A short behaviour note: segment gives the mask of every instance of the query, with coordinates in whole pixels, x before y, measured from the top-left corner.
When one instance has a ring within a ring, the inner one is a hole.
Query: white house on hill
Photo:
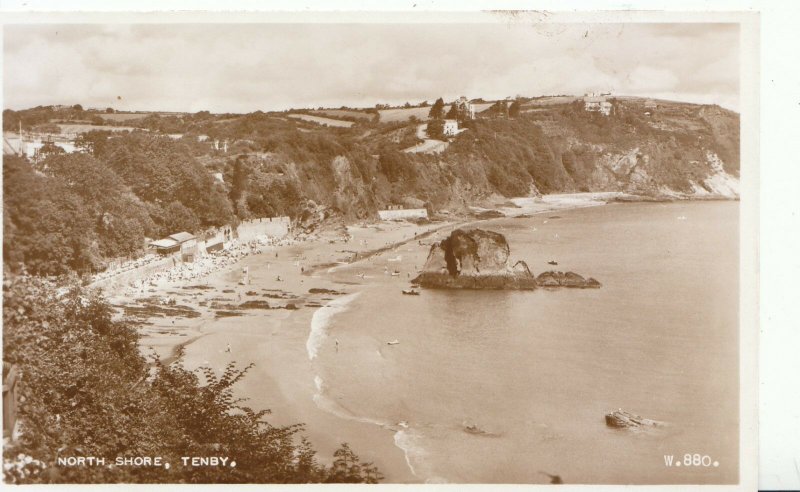
[[[445,136],[456,136],[459,132],[458,124],[457,120],[448,119],[444,121],[443,131],[442,131]]]
[[[458,111],[466,117],[470,119],[475,119],[475,106],[464,96],[462,96],[454,103]]]
[[[584,110],[590,112],[599,112],[605,116],[609,116],[613,109],[612,103],[607,100],[607,95],[603,94],[599,95],[593,93],[584,95]]]

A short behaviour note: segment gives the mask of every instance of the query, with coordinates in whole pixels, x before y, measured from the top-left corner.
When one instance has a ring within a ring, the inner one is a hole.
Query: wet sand
[[[273,412],[267,419],[275,425],[306,424],[303,434],[312,441],[321,463],[329,463],[335,450],[344,442],[348,443],[363,460],[373,462],[385,476],[386,482],[405,483],[417,481],[406,465],[404,453],[393,444],[393,431],[368,423],[343,420],[319,408],[313,399],[316,392],[313,369],[306,347],[312,317],[315,311],[340,296],[326,292],[309,293],[310,289],[326,289],[349,295],[369,281],[352,274],[347,280],[333,280],[326,274],[337,266],[373,262],[377,256],[405,243],[416,245],[425,234],[441,228],[452,229],[453,223],[437,222],[420,226],[404,222],[347,228],[352,238],[346,242],[325,238],[266,248],[265,252],[244,258],[228,269],[214,272],[203,278],[180,282],[159,281],[156,286],[147,286],[144,293],[134,289],[108,294],[111,302],[118,305],[129,304],[135,299],[158,297],[197,310],[199,317],[152,317],[142,327],[140,345],[144,355],[156,353],[166,363],[172,363],[180,346],[185,350],[183,364],[189,371],[205,365],[220,374],[231,361],[241,368],[254,363],[247,376],[235,386],[236,395],[247,398],[246,405],[258,410],[268,408]],[[214,309],[211,304],[235,305],[254,300],[267,301],[272,309]],[[249,282],[241,286],[245,266],[249,272]],[[235,316],[218,317],[218,311],[234,312]],[[284,309],[289,304],[294,304],[298,309]]]
[[[192,370],[206,365],[220,374],[231,361],[241,368],[253,363],[248,375],[234,387],[237,396],[247,398],[246,405],[256,410],[267,408],[273,411],[267,420],[276,425],[305,424],[304,434],[311,440],[321,463],[330,464],[333,452],[346,441],[363,460],[373,462],[385,477],[385,483],[415,483],[421,481],[410,471],[404,452],[394,444],[393,436],[399,429],[397,425],[343,419],[319,407],[314,399],[317,392],[314,369],[307,350],[311,321],[316,310],[339,297],[368,288],[375,276],[395,279],[404,289],[419,269],[431,242],[443,238],[455,228],[484,221],[454,221],[419,225],[406,223],[386,223],[347,227],[352,239],[345,241],[324,237],[281,246],[268,246],[263,253],[245,257],[226,269],[217,271],[199,279],[172,282],[162,279],[154,286],[148,286],[143,293],[134,289],[107,294],[112,303],[122,305],[143,297],[173,299],[176,305],[192,308],[200,315],[194,318],[152,317],[142,327],[140,345],[144,354],[156,354],[165,362],[173,362],[180,346],[185,350],[183,366]],[[580,200],[570,196],[570,200],[527,201],[521,204],[520,213],[541,213],[603,203],[592,199]],[[225,309],[218,306],[232,306],[255,300],[268,302],[270,309]],[[402,270],[396,277],[390,277],[389,268]],[[337,291],[309,293],[311,288]],[[246,266],[249,272],[245,285],[242,271]],[[390,262],[402,255],[406,255],[406,261]],[[219,317],[220,310],[235,315]],[[285,309],[291,303],[298,309]]]

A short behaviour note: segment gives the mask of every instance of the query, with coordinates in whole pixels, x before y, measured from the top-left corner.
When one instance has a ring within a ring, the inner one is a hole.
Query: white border
[[[3,23],[32,22],[152,22],[156,15],[164,21],[163,10],[204,9],[218,12],[229,9],[248,10],[265,7],[277,10],[371,10],[374,14],[360,17],[371,23],[383,16],[375,10],[404,10],[401,15],[392,15],[392,22],[443,22],[442,18],[453,15],[432,16],[430,11],[474,10],[478,8],[515,8],[564,9],[564,2],[543,1],[535,3],[503,1],[480,5],[470,2],[420,0],[419,2],[373,2],[355,1],[319,2],[259,2],[244,0],[229,0],[223,4],[209,1],[123,1],[111,3],[103,0],[74,2],[68,7],[61,1],[6,0],[3,4]],[[759,193],[757,184],[760,169],[757,164],[759,153],[757,128],[759,119],[758,94],[759,80],[757,66],[749,63],[758,58],[758,50],[742,55],[741,106],[742,122],[742,181],[747,185],[743,191],[741,205],[741,221],[742,241],[740,245],[741,264],[740,283],[743,295],[741,301],[741,326],[750,325],[750,332],[742,334],[741,368],[742,398],[740,455],[743,461],[746,455],[755,456],[755,405],[745,404],[755,401],[757,374],[756,355],[757,337],[754,331],[758,321],[758,232],[759,214],[758,207]],[[604,13],[601,20],[595,12],[558,13],[554,14],[539,12],[531,15],[547,22],[584,21],[598,22],[609,21],[645,21],[648,17],[660,21],[686,20],[686,16],[675,10],[699,12],[703,18],[702,11],[714,9],[748,11],[762,10],[767,2],[707,1],[703,2],[674,0],[670,2],[615,2],[595,0],[572,2],[569,7],[586,11],[592,9],[626,9],[626,12]],[[192,13],[168,14],[167,22],[233,22],[276,21],[291,22],[300,19],[297,13],[268,13],[251,11],[247,13],[224,14]],[[49,14],[46,19],[34,17],[22,11],[36,10],[43,11],[65,8],[69,10],[91,10],[140,11],[162,10],[161,14],[135,14],[122,17],[118,14],[88,14],[83,13]],[[333,22],[353,15],[337,12],[322,15],[308,12],[302,22]],[[755,471],[750,461],[749,466],[740,465],[742,490],[755,490]],[[742,47],[759,36],[757,24],[750,18],[742,34]],[[786,53],[792,53],[795,43],[782,39],[769,44],[769,51],[781,43]],[[710,16],[717,20],[742,19],[741,15],[734,13],[718,13]],[[613,490],[617,486],[567,486],[568,489]],[[631,8],[664,9],[673,12],[632,12]],[[774,220],[764,220],[766,240],[766,229],[774,235]],[[790,125],[782,125],[783,132],[777,131],[791,140]],[[765,488],[778,487],[787,483],[769,482],[760,484]],[[324,490],[345,490],[353,486],[324,486]],[[772,20],[782,20],[789,26],[791,18],[778,15]],[[703,489],[732,490],[731,487],[703,486]],[[774,99],[766,98],[765,107],[775,107]],[[464,22],[468,16],[485,17],[478,14],[467,14],[456,22]],[[642,489],[665,490],[661,487],[635,486]],[[797,238],[785,237],[789,245],[797,243]],[[796,220],[784,220],[781,225],[797,224]],[[785,432],[786,436],[799,436],[800,432]],[[688,487],[670,486],[669,490],[682,490]],[[428,487],[439,489],[454,489],[455,486]],[[766,208],[760,212],[762,218],[767,219]],[[504,486],[503,488],[531,488],[523,486]],[[762,362],[771,356],[762,352]],[[771,152],[767,155],[780,158],[784,157]],[[458,489],[473,487],[459,484]],[[796,73],[788,72],[788,76],[798,77]],[[429,12],[417,13],[421,7]],[[775,339],[770,346],[775,350]],[[783,308],[791,308],[785,302]],[[441,17],[434,21],[431,17]],[[767,84],[762,75],[762,83]],[[391,486],[378,486],[383,489]]]

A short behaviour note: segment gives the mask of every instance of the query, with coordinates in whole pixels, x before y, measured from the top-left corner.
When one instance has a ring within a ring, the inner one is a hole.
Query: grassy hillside
[[[460,122],[464,130],[439,154],[410,154],[402,151],[418,143],[415,122],[399,120],[389,123],[353,117],[349,128],[326,127],[281,113],[154,115],[124,123],[147,130],[124,135],[102,132],[87,133],[78,143],[84,154],[41,156],[35,170],[23,159],[6,159],[4,187],[5,261],[44,273],[62,273],[66,270],[88,271],[102,267],[104,258],[138,254],[144,237],[156,237],[182,230],[192,231],[254,217],[300,214],[309,200],[337,209],[348,220],[374,219],[378,210],[395,203],[458,211],[499,194],[508,197],[554,192],[619,191],[652,196],[737,195],[739,167],[739,115],[722,108],[664,101],[645,107],[645,100],[634,98],[614,99],[614,112],[609,116],[584,111],[582,100],[548,98],[523,104],[518,115],[507,119],[504,111],[484,111],[476,120]],[[25,125],[49,124],[48,116],[63,119],[68,116],[39,108],[9,115]],[[63,210],[74,210],[73,221],[59,218]],[[222,173],[225,183],[216,183],[211,173]],[[176,142],[162,133],[183,133]],[[213,141],[227,142],[227,151],[214,146]],[[198,141],[197,135],[209,135],[207,141]],[[402,109],[427,112],[429,108]],[[50,224],[33,228],[29,224]]]

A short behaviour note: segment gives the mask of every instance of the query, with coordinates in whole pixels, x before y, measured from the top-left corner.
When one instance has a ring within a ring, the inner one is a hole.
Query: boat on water
[[[396,345],[400,343],[399,340],[395,339],[395,340],[388,342],[387,341],[387,345]]]
[[[399,276],[400,274],[401,273],[397,270],[395,270],[391,272],[391,276]]]
[[[408,289],[402,290],[402,294],[405,295],[413,295],[417,296],[420,295],[419,291],[415,290],[412,288],[413,289]]]
[[[558,261],[557,263],[555,260],[551,260],[547,262],[548,264],[553,265],[558,265]]]

